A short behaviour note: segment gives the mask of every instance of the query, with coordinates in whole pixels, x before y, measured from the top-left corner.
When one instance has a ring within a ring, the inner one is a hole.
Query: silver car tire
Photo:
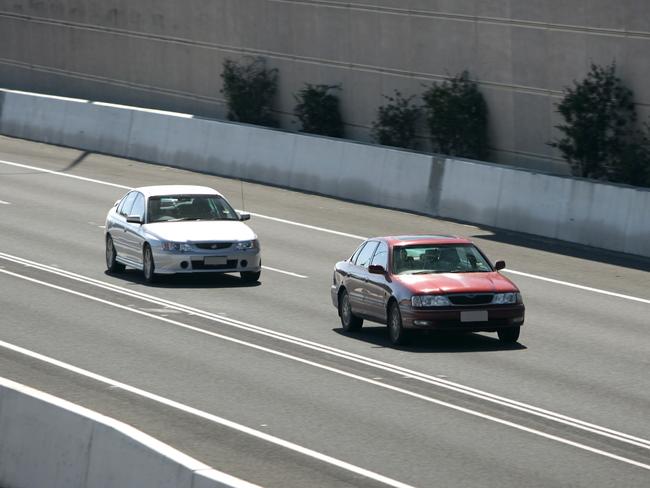
[[[394,302],[390,306],[388,320],[388,329],[390,342],[395,346],[404,345],[408,342],[408,333],[403,327],[401,315],[398,304]]]
[[[240,276],[243,282],[247,283],[251,283],[258,282],[261,275],[261,271],[256,271],[258,272],[240,272]]]
[[[155,265],[153,256],[151,248],[147,243],[143,249],[143,272],[146,283],[154,283],[157,278],[155,271]]]
[[[106,259],[106,263],[107,271],[111,273],[116,273],[123,272],[125,268],[123,264],[116,261],[117,255],[112,238],[109,233],[106,237],[106,254],[105,252]]]

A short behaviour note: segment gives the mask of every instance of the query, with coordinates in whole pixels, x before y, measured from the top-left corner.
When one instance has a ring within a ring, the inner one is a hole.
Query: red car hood
[[[476,293],[509,292],[518,291],[517,287],[507,278],[501,275],[497,272],[483,272],[479,273],[450,273],[394,276],[394,278],[410,289],[412,293],[420,293],[424,294],[431,293],[438,294],[461,293]]]

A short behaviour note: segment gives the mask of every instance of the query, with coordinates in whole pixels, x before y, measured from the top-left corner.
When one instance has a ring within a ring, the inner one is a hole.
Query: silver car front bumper
[[[261,258],[259,249],[236,251],[231,250],[224,252],[189,252],[185,253],[167,252],[154,248],[153,253],[155,268],[155,272],[161,274],[189,273],[242,272],[257,272],[261,270]]]

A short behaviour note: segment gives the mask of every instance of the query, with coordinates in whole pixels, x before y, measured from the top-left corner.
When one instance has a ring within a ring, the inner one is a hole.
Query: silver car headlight
[[[190,245],[186,243],[172,242],[163,241],[161,244],[161,250],[169,252],[189,252],[192,250]]]
[[[257,239],[253,240],[243,241],[241,241],[236,244],[236,249],[241,251],[242,250],[258,249],[259,247],[259,243]]]
[[[452,305],[450,301],[447,296],[441,295],[416,295],[411,297],[411,303],[413,307],[435,307],[450,306]]]
[[[516,292],[511,292],[509,293],[499,293],[495,294],[493,300],[492,304],[509,304],[522,303],[521,294]]]

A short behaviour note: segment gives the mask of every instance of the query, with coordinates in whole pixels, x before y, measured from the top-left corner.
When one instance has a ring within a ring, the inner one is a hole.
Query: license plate
[[[484,322],[488,320],[488,311],[484,310],[482,311],[461,311],[460,318],[461,322]]]
[[[223,256],[209,256],[204,258],[204,264],[207,265],[223,265],[227,264],[227,257]]]

